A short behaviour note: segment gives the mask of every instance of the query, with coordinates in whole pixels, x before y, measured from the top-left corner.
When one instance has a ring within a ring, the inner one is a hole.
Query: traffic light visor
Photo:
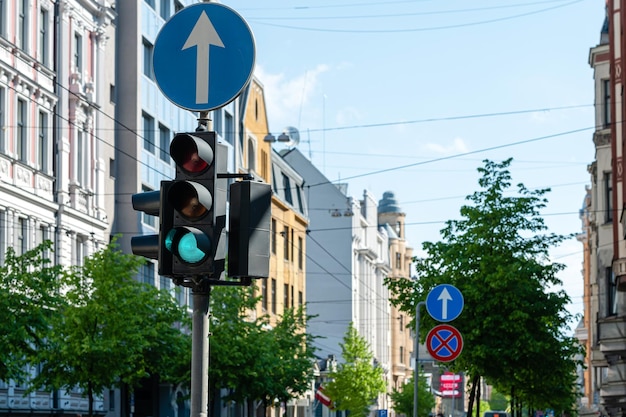
[[[214,156],[213,150],[207,142],[200,138],[186,133],[182,133],[175,136],[170,145],[170,154],[177,165],[189,175],[199,175],[205,172],[213,162]]]
[[[190,220],[194,221],[202,219],[208,213],[211,208],[213,203],[213,199],[210,191],[201,184],[191,181],[183,181],[181,182],[175,182],[170,189],[168,195],[168,199],[170,203],[181,215]]]
[[[191,227],[179,227],[171,230],[167,235],[165,241],[165,247],[184,262],[192,265],[200,263],[208,257],[210,252],[210,239],[201,231]]]

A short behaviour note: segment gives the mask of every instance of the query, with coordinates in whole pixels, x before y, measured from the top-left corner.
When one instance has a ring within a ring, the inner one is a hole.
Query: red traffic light
[[[205,172],[213,162],[214,156],[213,149],[206,141],[202,139],[187,133],[182,133],[175,136],[172,141],[170,147],[170,154],[177,166],[181,169],[188,175],[196,176]]]

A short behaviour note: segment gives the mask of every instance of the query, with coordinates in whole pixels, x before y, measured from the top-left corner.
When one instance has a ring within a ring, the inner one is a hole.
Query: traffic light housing
[[[270,239],[271,207],[271,185],[263,183],[250,181],[242,181],[231,184],[230,189],[229,229],[228,248],[228,276],[234,278],[238,277],[265,278],[269,277]]]
[[[152,259],[158,260],[159,250],[159,236],[156,234],[149,235],[133,236],[131,239],[131,247],[133,254]],[[160,191],[150,191],[132,195],[132,205],[134,210],[143,212],[149,215],[156,216],[160,216]]]
[[[171,142],[170,154],[176,165],[176,177],[174,181],[164,182],[161,189],[162,221],[159,237],[160,262],[171,265],[171,270],[160,271],[161,275],[166,275],[176,278],[182,278],[199,276],[217,279],[223,270],[223,261],[224,255],[220,253],[220,237],[225,225],[225,216],[226,198],[225,181],[217,178],[218,171],[223,170],[226,160],[222,150],[222,146],[217,144],[215,132],[198,132],[177,134]]]

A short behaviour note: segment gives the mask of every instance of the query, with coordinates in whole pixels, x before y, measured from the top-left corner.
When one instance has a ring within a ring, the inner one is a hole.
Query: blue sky
[[[550,231],[565,234],[581,232],[578,214],[589,179],[587,165],[594,159],[593,134],[593,75],[588,63],[589,49],[598,44],[604,16],[604,0],[478,0],[471,2],[460,0],[371,1],[365,0],[282,1],[222,0],[248,20],[256,41],[256,75],[264,85],[270,129],[277,136],[285,126],[294,126],[300,131],[300,149],[333,181],[347,181],[349,194],[359,199],[366,188],[380,200],[384,191],[393,191],[406,215],[408,241],[419,256],[423,241],[438,241],[445,220],[457,218],[465,197],[478,189],[476,170],[485,158],[497,161],[512,157],[513,184],[522,182],[529,188],[550,187],[549,204],[543,212]],[[560,276],[572,300],[571,312],[582,312],[582,245],[573,238],[553,251],[553,259],[568,266]],[[323,209],[310,202],[311,209]]]

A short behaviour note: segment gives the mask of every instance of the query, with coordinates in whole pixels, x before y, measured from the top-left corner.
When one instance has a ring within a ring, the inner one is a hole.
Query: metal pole
[[[414,384],[414,398],[413,417],[418,417],[418,391],[419,369],[419,335],[420,313],[420,307],[426,304],[424,302],[418,302],[416,306],[415,325],[414,350],[415,362],[413,374]]]
[[[192,340],[191,381],[191,410],[190,417],[207,417],[208,411],[208,395],[209,343],[208,339],[209,329],[209,320],[208,316],[210,287],[207,290],[201,291],[193,289]]]

